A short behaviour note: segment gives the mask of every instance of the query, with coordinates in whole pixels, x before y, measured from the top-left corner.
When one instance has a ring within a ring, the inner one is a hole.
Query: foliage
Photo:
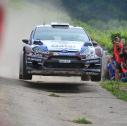
[[[121,37],[126,39],[127,42],[127,33],[126,28],[127,30],[127,25],[122,25],[122,27],[119,23],[117,27],[113,26],[113,21],[110,21],[109,22],[108,24],[107,22],[107,27],[104,22],[101,22],[101,25],[103,25],[104,23],[105,27],[104,29],[97,28],[97,27],[92,25],[85,22],[84,22],[77,20],[73,20],[74,25],[77,25],[82,27],[88,32],[92,39],[96,41],[101,45],[107,49],[108,49],[108,50],[111,54],[113,51],[112,39],[117,35],[121,36]],[[95,24],[97,23],[94,20]],[[123,22],[125,23],[126,22],[127,24],[127,21]],[[109,23],[111,22],[112,22],[112,23]],[[121,23],[123,23],[122,21]]]
[[[101,84],[103,88],[107,89],[109,91],[115,96],[119,99],[126,101],[127,101],[127,90],[124,89],[127,89],[127,83],[124,83],[116,81],[104,81],[106,82],[102,82],[102,84]]]
[[[71,17],[72,17],[79,20],[84,21],[90,21],[91,19],[94,20],[92,19],[99,20],[97,19],[101,20],[105,21],[105,22],[111,19],[115,19],[116,21],[116,19],[125,20],[127,19],[126,10],[127,12],[127,0],[105,0],[107,1],[103,0],[91,0],[93,1],[87,0],[62,0],[64,6],[69,13]]]
[[[92,122],[83,117],[81,118],[79,118],[72,121],[72,122],[80,124],[92,124]]]
[[[121,34],[119,33],[113,33],[112,32],[111,37],[112,42],[115,38],[116,37],[117,37],[121,38]]]
[[[72,19],[73,21],[74,19],[74,24],[78,25],[86,29],[92,38],[103,46],[107,48],[111,54],[113,51],[112,38],[113,40],[116,33],[117,35],[117,33],[122,36],[121,37],[126,39],[127,42],[127,13],[126,15],[127,7],[127,0],[121,0],[123,1],[117,0],[91,0],[93,1],[87,0],[62,0],[63,4],[67,11],[70,15]]]

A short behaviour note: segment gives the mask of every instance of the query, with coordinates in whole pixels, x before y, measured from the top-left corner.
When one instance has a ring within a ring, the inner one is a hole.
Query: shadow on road
[[[54,82],[39,82],[25,81],[25,85],[23,86],[30,88],[39,90],[43,90],[49,92],[65,93],[80,93],[85,92],[83,93],[88,92],[94,92],[96,91],[95,88],[92,88],[93,86],[86,83],[79,83],[65,82],[67,83],[59,82],[60,83],[56,82],[58,83]]]
[[[96,83],[92,82],[52,82],[36,81],[26,81],[14,79],[12,79],[0,77],[0,80],[1,84],[14,86],[18,87],[16,86],[21,86],[34,90],[40,90],[49,92],[64,93],[84,93],[93,92],[97,92]]]

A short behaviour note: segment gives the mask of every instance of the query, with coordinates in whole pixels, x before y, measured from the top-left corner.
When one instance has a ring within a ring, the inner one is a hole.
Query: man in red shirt
[[[120,80],[119,72],[121,71],[121,66],[122,58],[121,57],[123,50],[124,45],[122,41],[121,43],[121,38],[117,36],[118,37],[115,37],[114,43],[113,47],[114,45],[114,56],[116,61],[116,65],[115,78],[116,80]]]

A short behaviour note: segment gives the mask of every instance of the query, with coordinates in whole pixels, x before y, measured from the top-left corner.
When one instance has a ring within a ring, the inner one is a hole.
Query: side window
[[[33,30],[30,35],[29,45],[30,44],[31,46],[33,37],[34,30]]]

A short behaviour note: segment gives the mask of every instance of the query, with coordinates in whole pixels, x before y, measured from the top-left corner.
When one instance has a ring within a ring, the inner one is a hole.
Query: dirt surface
[[[43,126],[41,125],[48,126],[76,126],[79,124],[75,124],[71,121],[80,117],[85,117],[94,123],[89,125],[94,126],[127,126],[127,103],[117,99],[108,92],[101,88],[98,83],[90,82],[80,82],[77,78],[77,82],[73,81],[76,79],[71,78],[65,79],[67,78],[57,78],[57,81],[52,82],[52,80],[48,81],[42,81],[41,78],[38,82],[34,81],[25,82],[20,80],[0,78],[0,126]],[[50,95],[56,94],[60,97],[54,97]],[[66,82],[63,81],[66,80]]]

